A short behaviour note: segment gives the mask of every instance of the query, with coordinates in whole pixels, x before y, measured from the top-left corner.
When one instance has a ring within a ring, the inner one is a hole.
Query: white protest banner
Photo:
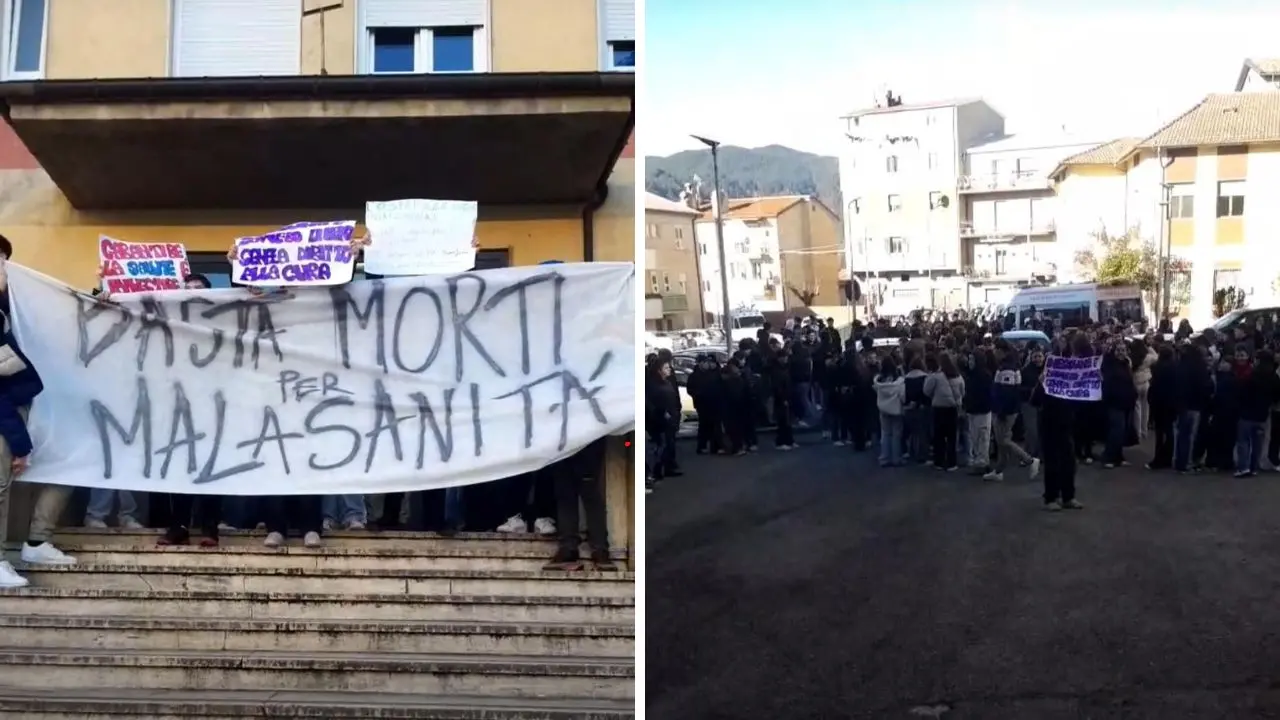
[[[99,236],[99,266],[102,276],[102,288],[112,295],[179,289],[183,287],[183,281],[191,273],[184,245],[177,243],[134,243],[116,240],[106,236]]]
[[[1047,395],[1063,399],[1082,401],[1101,401],[1102,392],[1101,367],[1103,356],[1074,357],[1048,356],[1046,360],[1043,383]]]
[[[352,279],[354,267],[354,254],[350,248],[355,226],[355,221],[337,221],[333,222],[308,222],[296,223],[264,235],[237,238],[235,242],[235,256],[232,261],[232,275],[234,282],[243,285],[266,287],[297,286],[318,286],[344,284]]]
[[[226,495],[385,493],[473,484],[531,471],[570,455],[598,438],[630,430],[635,418],[634,266],[628,263],[590,263],[503,269],[436,277],[375,280],[254,297],[246,289],[192,290],[125,296],[119,303],[101,302],[34,271],[11,264],[9,278],[15,337],[46,383],[29,416],[35,450],[22,480],[86,487]]]
[[[370,203],[366,205],[366,223],[373,241],[364,252],[364,268],[366,272],[388,276],[419,275],[464,272],[474,267],[476,254],[474,244],[477,209],[476,202],[415,199]]]

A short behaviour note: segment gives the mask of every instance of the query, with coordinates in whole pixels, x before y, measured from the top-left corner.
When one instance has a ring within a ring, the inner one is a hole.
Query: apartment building
[[[1280,89],[1280,58],[1249,58],[1244,60],[1235,87],[1235,92],[1267,91]]]
[[[1,173],[0,231],[12,239],[25,263],[80,287],[94,284],[99,233],[139,242],[182,241],[199,269],[223,283],[228,269],[222,257],[231,238],[267,231],[301,219],[360,218],[367,199],[405,197],[477,200],[480,204],[479,236],[481,265],[534,264],[543,260],[634,260],[634,161],[630,143],[634,115],[634,2],[620,0],[175,0],[3,0],[5,49],[0,98],[7,113],[0,166],[18,171]]]
[[[1280,192],[1280,92],[1213,94],[1148,137],[1138,140],[1117,140],[1079,157],[1071,158],[1054,171],[1062,207],[1095,208],[1071,234],[1104,231],[1114,236],[1132,228],[1143,241],[1167,247],[1172,256],[1189,263],[1190,270],[1173,284],[1187,286],[1187,303],[1179,313],[1197,325],[1210,321],[1214,291],[1231,286],[1244,289],[1252,302],[1273,302],[1280,275],[1280,253],[1275,252],[1275,238],[1280,235],[1280,205],[1273,201]]]
[[[878,303],[881,314],[898,314],[921,306],[956,307],[965,304],[966,295],[960,237],[961,206],[957,201],[958,179],[963,172],[964,151],[980,142],[1004,134],[1004,118],[986,102],[977,98],[914,104],[895,103],[852,113],[842,118],[848,142],[840,158],[840,181],[844,202],[846,260],[849,270],[863,282],[867,297]]]
[[[763,313],[789,313],[814,304],[839,304],[838,278],[842,248],[840,220],[834,211],[815,198],[797,195],[726,200],[722,215],[730,310],[749,309]],[[700,215],[696,223],[699,262],[702,269],[703,306],[708,314],[720,315],[722,306],[718,248],[714,208]]]
[[[963,270],[969,289],[967,300],[970,306],[1007,303],[1019,286],[1055,281],[1060,268],[1070,263],[1070,256],[1062,254],[1056,241],[1056,201],[1049,174],[1064,158],[1096,146],[1097,142],[1087,142],[1057,134],[1018,134],[981,143],[965,150],[962,176],[957,184],[961,212],[960,230]]]
[[[646,310],[646,330],[677,330],[703,327],[705,323],[696,238],[696,220],[702,214],[686,205],[646,192],[644,209],[645,227],[645,259],[646,299],[657,299],[652,310]]]

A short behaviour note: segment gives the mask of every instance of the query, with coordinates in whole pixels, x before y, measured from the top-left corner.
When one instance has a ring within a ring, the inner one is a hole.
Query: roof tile
[[[1227,145],[1280,142],[1280,92],[1211,94],[1198,104],[1140,143],[1139,147],[1189,147],[1209,145]]]

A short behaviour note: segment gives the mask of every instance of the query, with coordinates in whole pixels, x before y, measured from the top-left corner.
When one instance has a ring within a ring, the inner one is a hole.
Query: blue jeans
[[[337,523],[349,523],[354,521],[363,524],[367,524],[367,512],[364,495],[349,494],[345,495],[328,495],[323,497],[322,502],[323,517]]]
[[[87,520],[105,521],[112,511],[113,501],[118,493],[119,500],[118,519],[122,521],[126,518],[137,519],[138,506],[132,493],[126,490],[91,489],[85,516]]]
[[[795,399],[798,421],[810,424],[814,422],[816,414],[816,409],[814,405],[811,382],[797,382],[795,385]]]
[[[1188,411],[1180,412],[1176,420],[1175,435],[1175,454],[1174,465],[1176,470],[1183,472],[1188,470],[1192,457],[1192,452],[1200,420],[1200,411]]]
[[[904,417],[900,415],[891,415],[884,413],[880,413],[880,454],[879,461],[881,465],[901,465],[903,461],[902,455],[903,441]]]
[[[1265,423],[1257,421],[1239,420],[1237,424],[1237,435],[1235,451],[1236,469],[1238,473],[1257,472],[1260,466],[1260,462],[1263,450]]]

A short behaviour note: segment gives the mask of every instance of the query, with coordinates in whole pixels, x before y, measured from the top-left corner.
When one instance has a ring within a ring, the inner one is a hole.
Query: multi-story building
[[[1266,91],[1280,89],[1280,58],[1252,58],[1244,60],[1235,87],[1235,92]]]
[[[1130,193],[1128,172],[1118,162],[1129,155],[1143,139],[1126,137],[1103,143],[1063,159],[1051,173],[1054,186],[1057,209],[1055,233],[1060,261],[1057,270],[1058,279],[1063,282],[1076,282],[1088,279],[1074,260],[1081,252],[1096,250],[1100,234],[1121,235],[1133,228],[1139,218],[1130,219],[1128,197]]]
[[[957,201],[958,177],[963,174],[963,151],[981,141],[1003,135],[1005,118],[980,98],[930,103],[894,104],[855,112],[842,118],[848,142],[840,159],[840,181],[844,203],[847,268],[864,283],[869,298],[881,298],[880,312],[894,314],[922,306],[953,307],[965,304],[966,288],[961,272],[960,205]]]
[[[835,213],[819,200],[806,196],[780,196],[726,200],[723,212],[723,229],[730,309],[748,308],[763,313],[787,312],[815,304],[839,304],[838,279],[841,253],[840,220]],[[720,315],[722,306],[718,249],[714,208],[702,214],[695,225],[702,276],[703,306],[709,314]]]
[[[658,299],[654,312],[646,311],[646,330],[676,330],[703,327],[705,323],[696,240],[696,220],[701,214],[687,205],[646,192],[644,209],[645,227],[645,261],[646,297]]]
[[[97,285],[99,235],[139,242],[183,243],[193,269],[226,286],[230,271],[225,254],[236,237],[262,234],[297,221],[363,219],[366,201],[401,197],[478,201],[478,266],[534,265],[544,261],[634,260],[634,57],[634,4],[628,0],[183,0],[2,0],[5,54],[0,65],[0,110],[0,232],[12,242],[19,262],[82,289]],[[611,538],[628,543],[632,488],[622,439],[613,439],[605,462]],[[29,494],[14,498],[12,530],[30,510]]]
[[[1072,208],[1095,208],[1091,214],[1084,216],[1072,235],[1101,232],[1116,236],[1130,229],[1143,242],[1167,247],[1171,256],[1190,264],[1186,277],[1174,279],[1174,287],[1186,284],[1188,297],[1181,314],[1196,324],[1209,321],[1215,291],[1228,287],[1243,288],[1256,302],[1272,300],[1280,277],[1280,257],[1273,243],[1280,234],[1280,205],[1271,200],[1280,193],[1280,92],[1213,94],[1148,137],[1135,143],[1123,139],[1070,159],[1055,171],[1064,216]]]
[[[961,211],[960,233],[962,245],[963,274],[969,282],[968,305],[1005,304],[1019,286],[1053,281],[1071,256],[1063,256],[1056,241],[1056,203],[1049,174],[1064,157],[1092,148],[1097,142],[1084,142],[1059,135],[1012,135],[976,145],[965,150],[962,176],[957,186]]]

